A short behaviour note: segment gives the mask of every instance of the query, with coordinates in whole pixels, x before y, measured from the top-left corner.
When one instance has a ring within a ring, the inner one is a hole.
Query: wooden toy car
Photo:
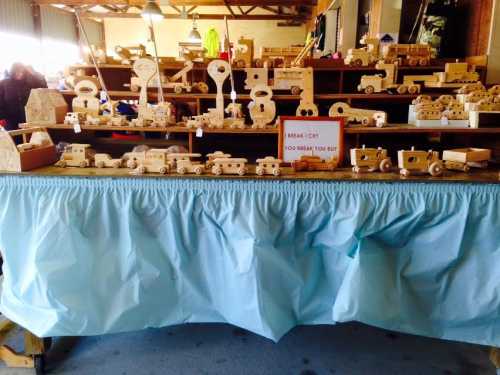
[[[440,176],[443,172],[443,165],[439,157],[439,153],[431,150],[427,152],[425,151],[416,151],[413,146],[410,151],[406,150],[400,150],[398,153],[398,165],[400,169],[400,174],[406,177],[410,176],[413,173],[428,173],[432,176]]]
[[[176,164],[177,173],[183,175],[187,173],[195,173],[193,174],[199,175],[203,174],[205,170],[205,166],[200,162],[198,161],[194,161],[189,158],[190,159],[186,159],[178,160]],[[202,155],[198,154],[190,154],[194,156],[191,157],[199,157]]]
[[[412,101],[412,104],[415,105],[424,103],[428,103],[432,102],[432,97],[429,95],[419,95],[417,98]]]
[[[387,122],[387,115],[384,111],[379,111],[355,108],[350,107],[349,104],[342,102],[338,102],[333,104],[330,108],[329,113],[329,117],[343,117],[346,124],[353,124],[358,123],[364,126],[372,126],[383,127]]]
[[[302,155],[299,160],[292,161],[292,168],[296,171],[332,171],[336,169],[338,165],[338,160],[334,158],[327,160],[322,159],[318,156],[314,156]]]
[[[0,170],[4,171],[15,172],[29,171],[36,168],[53,164],[57,159],[56,149],[49,134],[45,128],[30,128],[11,131],[6,131],[0,128]],[[16,145],[16,141],[22,137],[22,142]],[[27,137],[31,135],[29,142]]]
[[[54,166],[65,168],[63,167],[78,167],[83,168],[90,167],[94,159],[95,152],[89,144],[78,144],[74,143],[76,144],[71,144],[66,147],[59,161]]]
[[[362,149],[356,148],[350,150],[351,164],[353,167],[353,172],[356,173],[365,172],[363,171],[373,172],[379,170],[384,173],[389,172],[392,166],[391,159],[387,155],[387,150],[380,148],[367,148],[363,145]]]
[[[282,160],[277,159],[273,157],[266,157],[262,159],[257,159],[258,166],[256,168],[256,174],[260,176],[267,175],[271,175],[278,176],[281,174],[281,170],[280,165],[282,162]]]
[[[124,157],[127,161],[127,168],[134,169],[134,173],[138,174],[151,173],[156,173],[165,174],[170,171],[170,163],[168,162],[167,155],[168,155],[167,150],[163,149],[149,149],[151,150],[140,152],[131,152],[124,155]]]
[[[209,170],[213,167],[213,161],[218,158],[231,158],[232,156],[231,154],[227,154],[221,151],[215,151],[217,152],[207,154],[206,156],[207,158],[206,165],[206,169],[210,169]]]
[[[447,169],[468,172],[471,167],[480,168],[487,168],[488,162],[491,158],[491,150],[487,149],[473,148],[465,148],[461,149],[444,150],[443,155],[444,164]]]
[[[122,165],[122,159],[112,159],[112,157],[108,154],[103,153],[99,153],[94,155],[94,163],[97,168],[114,168],[116,169],[121,167]]]
[[[242,176],[247,173],[247,166],[246,168],[247,159],[241,158],[218,158],[213,161],[212,173],[215,175],[230,174],[236,174]]]

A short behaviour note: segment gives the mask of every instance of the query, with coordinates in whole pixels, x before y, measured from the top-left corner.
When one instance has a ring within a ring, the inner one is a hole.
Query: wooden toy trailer
[[[351,164],[353,167],[353,172],[358,173],[367,171],[368,172],[373,172],[379,170],[384,173],[389,172],[392,166],[391,159],[387,155],[387,150],[380,148],[367,148],[363,145],[362,149],[356,148],[350,150]]]
[[[431,46],[424,44],[392,44],[383,48],[383,56],[386,63],[390,63],[399,62],[400,65],[407,64],[411,66],[425,66],[429,65],[431,57]]]
[[[92,149],[90,144],[79,144],[75,143],[67,146],[66,147],[60,159],[56,164],[57,167],[65,168],[66,167],[73,167],[86,168],[91,166],[94,160],[95,151]]]
[[[19,172],[32,170],[44,166],[50,165],[57,161],[57,156],[55,147],[51,138],[46,129],[42,128],[31,128],[19,130],[8,131],[0,129],[0,170],[11,172]],[[17,145],[15,141],[17,137],[22,137],[22,143]]]
[[[282,162],[282,160],[277,159],[273,157],[266,157],[262,159],[257,159],[258,166],[256,168],[256,174],[260,176],[267,175],[271,175],[278,176],[281,174],[281,170],[280,165]]]
[[[302,51],[304,47],[261,47],[260,54],[260,58],[255,60],[255,67],[264,67],[267,62],[268,67],[289,67],[292,63]]]
[[[480,168],[487,168],[488,162],[491,158],[492,153],[490,149],[470,148],[465,148],[461,149],[444,150],[443,155],[444,164],[447,169],[468,172],[471,167]]]
[[[336,169],[338,165],[338,160],[334,158],[327,160],[323,160],[318,156],[314,156],[302,155],[299,160],[292,161],[292,168],[296,171],[332,171]]]
[[[416,151],[413,146],[410,151],[406,150],[402,150],[398,152],[398,165],[400,169],[400,174],[406,177],[410,176],[413,173],[428,173],[432,176],[440,176],[443,172],[443,165],[439,157],[439,153],[431,150],[429,151]]]
[[[236,174],[242,176],[247,173],[247,166],[246,168],[247,159],[241,158],[218,158],[213,161],[212,173],[215,175],[230,174]]]

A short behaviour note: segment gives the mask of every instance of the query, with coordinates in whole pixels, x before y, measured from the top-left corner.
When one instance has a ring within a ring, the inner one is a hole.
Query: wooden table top
[[[103,169],[93,168],[61,168],[50,166],[41,168],[28,172],[16,173],[0,172],[0,175],[12,175],[31,176],[54,177],[76,177],[99,178],[107,177],[120,178],[182,178],[205,179],[225,179],[261,180],[296,181],[326,181],[365,182],[427,182],[458,183],[500,183],[499,171],[492,168],[486,170],[474,169],[470,172],[466,173],[451,171],[445,171],[444,175],[440,177],[433,177],[427,174],[411,176],[407,178],[400,175],[397,169],[390,173],[366,173],[356,174],[352,172],[350,168],[341,168],[332,172],[294,172],[292,168],[282,167],[282,175],[278,177],[270,176],[266,176],[260,177],[255,174],[255,166],[250,165],[248,174],[244,176],[216,176],[209,173],[199,176],[188,174],[183,176],[173,173],[164,176],[157,174],[148,174],[140,176],[132,174],[129,169],[115,169],[107,168]]]

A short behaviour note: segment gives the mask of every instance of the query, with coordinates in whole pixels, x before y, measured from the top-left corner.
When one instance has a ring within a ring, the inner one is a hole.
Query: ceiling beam
[[[226,4],[232,6],[259,6],[263,4],[263,0],[180,0],[170,0],[168,5],[185,6],[225,6]],[[74,6],[87,5],[128,5],[133,6],[145,4],[145,0],[35,0],[35,2],[41,5],[52,4],[61,4]],[[318,0],[266,0],[264,5],[271,6],[315,5],[316,5]]]
[[[239,15],[241,14],[236,14],[233,16],[225,14],[198,14],[198,19],[213,20],[223,19],[229,16],[236,20],[283,20],[306,21],[302,16],[282,14],[283,15],[273,14],[251,15],[247,14]],[[111,12],[103,13],[86,11],[81,13],[81,16],[87,18],[141,18],[141,13],[119,13]],[[164,14],[165,19],[184,19],[181,14]]]

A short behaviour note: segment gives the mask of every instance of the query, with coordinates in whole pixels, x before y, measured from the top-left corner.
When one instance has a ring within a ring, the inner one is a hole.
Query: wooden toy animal
[[[432,176],[439,176],[443,174],[443,164],[439,158],[439,153],[431,150],[429,151],[416,151],[413,146],[410,151],[406,150],[402,150],[398,152],[398,165],[400,169],[400,174],[406,177],[410,176],[413,173],[428,173]]]
[[[281,170],[280,165],[283,161],[269,156],[262,159],[257,159],[258,166],[256,168],[256,174],[260,176],[267,175],[271,175],[278,176],[281,174]]]
[[[372,148],[367,148],[363,145],[362,149],[356,148],[350,150],[351,164],[353,167],[353,173],[368,172],[373,172],[378,170],[384,173],[389,172],[392,166],[391,159],[387,155],[387,150],[380,147],[376,149]]]
[[[267,124],[271,123],[274,119],[276,115],[276,106],[275,102],[271,100],[273,93],[271,89],[267,86],[263,85],[256,85],[252,90],[250,94],[252,101],[248,106],[251,118],[253,122],[252,128],[265,128]]]

